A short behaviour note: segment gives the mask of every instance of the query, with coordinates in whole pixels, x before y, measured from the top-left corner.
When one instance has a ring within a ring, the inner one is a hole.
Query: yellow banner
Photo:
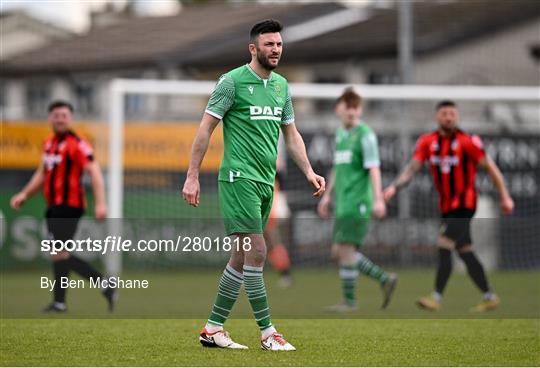
[[[186,171],[188,167],[192,143],[199,125],[192,122],[159,122],[131,123],[127,122],[124,128],[124,168],[131,170],[151,170]],[[31,169],[36,168],[42,155],[43,143],[47,137],[51,135],[51,128],[47,123],[39,122],[10,122],[2,124],[0,145],[1,151],[1,168],[6,169]],[[101,166],[107,166],[108,160],[109,137],[107,124],[92,122],[82,122],[74,124],[73,128],[76,133],[90,142],[95,151],[95,156]],[[223,151],[223,140],[221,127],[218,127],[213,135],[201,169],[205,171],[216,171],[219,167]]]

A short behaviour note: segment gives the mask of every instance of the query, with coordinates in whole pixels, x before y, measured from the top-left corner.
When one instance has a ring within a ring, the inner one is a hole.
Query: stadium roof
[[[25,27],[42,32],[53,37],[65,37],[73,35],[73,33],[67,29],[58,26],[52,23],[43,21],[37,18],[31,16],[20,10],[0,11],[0,21],[2,25],[2,36],[7,32],[15,28],[21,28]]]
[[[220,3],[186,6],[179,15],[168,17],[138,18],[112,26],[91,30],[88,34],[51,44],[43,48],[21,55],[2,63],[3,75],[58,73],[70,73],[82,71],[113,70],[168,66],[190,68],[209,68],[233,66],[248,61],[247,45],[249,28],[260,19],[275,18],[283,22],[286,28],[283,34],[286,42],[286,31],[294,28],[297,32],[289,36],[295,41],[286,43],[285,54],[287,64],[296,64],[338,60],[395,57],[397,53],[397,11],[393,8],[346,9],[341,3],[266,3],[232,4]],[[513,25],[540,17],[540,2],[536,0],[458,0],[444,1],[414,2],[415,53],[420,54],[437,50],[461,42],[493,33]],[[327,18],[333,14],[338,18],[338,22],[327,19],[327,23],[315,21]],[[309,25],[311,21],[313,32],[305,32]]]
[[[158,17],[145,17],[137,18],[107,27],[92,30],[87,34],[62,42],[57,42],[42,49],[35,50],[8,61],[2,67],[4,74],[23,73],[65,72],[142,67],[159,65],[184,64],[183,60],[193,54],[202,55],[212,54],[209,49],[224,49],[234,41],[244,45],[245,52],[250,26],[260,20],[267,18],[278,18],[286,24],[295,24],[304,19],[316,17],[343,8],[335,3],[266,5],[262,4],[235,4],[216,3],[208,5],[198,5],[186,6],[178,16]]]

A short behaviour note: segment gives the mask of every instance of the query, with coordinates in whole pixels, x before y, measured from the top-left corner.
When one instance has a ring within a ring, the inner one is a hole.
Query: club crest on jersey
[[[45,168],[49,170],[53,169],[54,166],[61,163],[62,161],[62,156],[59,154],[45,154],[43,159]]]
[[[281,119],[283,108],[275,106],[276,107],[266,106],[250,106],[250,120],[266,120],[281,121]]]
[[[274,86],[275,92],[278,96],[281,94],[281,87],[277,82]]]

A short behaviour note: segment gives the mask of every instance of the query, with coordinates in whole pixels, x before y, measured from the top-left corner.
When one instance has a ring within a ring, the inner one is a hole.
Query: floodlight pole
[[[413,84],[413,17],[412,0],[403,0],[398,2],[398,35],[397,33],[399,67],[401,83],[405,85]],[[400,114],[403,120],[408,123],[403,124],[399,124],[399,137],[400,147],[402,151],[402,168],[406,163],[406,157],[408,157],[412,147],[410,123],[411,115],[408,107],[403,101],[399,101]],[[397,197],[398,205],[398,217],[406,222],[411,216],[411,207],[410,192],[404,189]],[[401,261],[405,264],[410,261],[411,253],[403,245],[400,249],[400,255]]]
[[[413,74],[413,37],[414,33],[413,26],[413,17],[412,0],[403,0],[398,2],[398,33],[397,37],[398,41],[398,51],[400,75],[402,84],[412,84],[414,79]]]
[[[108,192],[109,214],[107,222],[107,235],[118,236],[122,235],[123,199],[123,174],[124,121],[124,92],[121,80],[113,80],[110,87],[109,112],[109,145],[108,176]],[[119,275],[121,271],[122,255],[121,251],[109,251],[104,258],[105,269],[108,275]]]

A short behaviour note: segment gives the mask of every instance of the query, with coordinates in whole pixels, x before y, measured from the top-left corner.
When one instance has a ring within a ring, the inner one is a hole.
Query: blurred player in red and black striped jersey
[[[439,194],[439,205],[442,216],[441,234],[438,240],[439,260],[434,292],[430,296],[419,299],[417,303],[419,307],[430,310],[439,310],[443,292],[452,270],[451,250],[456,249],[467,268],[469,276],[484,294],[483,301],[472,309],[481,312],[496,308],[500,300],[491,290],[482,266],[472,249],[472,241],[470,231],[470,223],[476,209],[477,195],[475,181],[477,165],[487,171],[499,193],[502,211],[506,215],[511,214],[515,205],[509,194],[500,171],[494,162],[485,152],[480,138],[466,133],[458,128],[459,114],[456,104],[452,101],[441,101],[436,108],[437,131],[422,135],[418,140],[413,158],[396,180],[384,190],[385,201],[389,201],[396,193],[398,189],[408,184],[412,178],[421,168],[426,160],[429,164],[435,186]]]
[[[266,227],[263,234],[268,250],[267,258],[272,267],[280,274],[279,285],[284,288],[292,287],[291,264],[289,252],[283,240],[282,232],[289,224],[288,219],[290,216],[290,210],[288,206],[286,195],[282,190],[285,175],[286,163],[284,157],[284,148],[279,147],[284,144],[281,138],[278,142],[278,154],[276,162],[276,176],[274,186],[274,192],[271,209]]]
[[[96,219],[101,220],[105,219],[107,212],[105,199],[103,175],[98,164],[94,159],[92,146],[72,131],[73,108],[70,103],[62,101],[55,101],[49,105],[49,110],[48,120],[51,125],[53,133],[44,143],[42,159],[37,169],[27,185],[11,199],[11,206],[15,209],[19,209],[28,198],[42,189],[48,206],[45,214],[49,235],[52,239],[65,241],[73,238],[80,218],[83,214],[86,207],[86,202],[81,178],[85,172],[89,174],[95,199],[94,212]],[[60,287],[62,277],[68,277],[71,269],[87,279],[102,277],[90,264],[66,251],[62,251],[52,256],[55,281],[53,292],[55,300],[43,311],[48,312],[63,312],[67,310],[65,302],[65,288]],[[114,303],[115,290],[109,288],[102,291],[112,311]]]

